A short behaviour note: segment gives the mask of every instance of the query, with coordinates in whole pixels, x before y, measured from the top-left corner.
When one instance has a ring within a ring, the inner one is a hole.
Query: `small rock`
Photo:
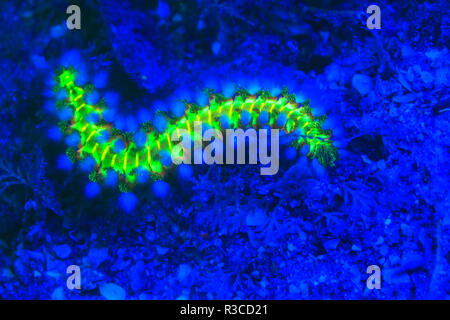
[[[291,284],[289,286],[289,293],[292,294],[298,294],[299,292],[299,290],[295,285]]]
[[[61,244],[63,245],[57,245],[53,247],[53,249],[57,257],[58,257],[61,259],[65,259],[69,257],[71,253],[71,249],[69,245],[65,244]]]
[[[444,67],[437,70],[436,71],[436,83],[439,85],[445,84],[446,82],[450,80],[449,77],[450,71],[449,73],[449,68],[446,68]]]
[[[45,250],[45,261],[46,269],[49,271],[53,271],[57,273],[61,272],[65,272],[67,265],[67,264]]]
[[[217,41],[213,43],[212,46],[212,52],[216,55],[218,55],[220,51],[221,45],[221,43]]]
[[[407,45],[403,45],[401,49],[402,57],[404,58],[408,58],[414,55],[415,55],[415,51],[409,46]]]
[[[303,281],[301,282],[300,283],[300,288],[299,288],[301,293],[303,297],[305,297],[309,296],[309,288],[308,283],[307,283]]]
[[[434,81],[434,78],[432,74],[426,71],[424,71],[421,73],[421,77],[423,81],[425,84],[429,84]]]
[[[408,285],[406,284],[411,284],[411,278],[409,274],[404,274],[400,275],[396,280],[396,283],[403,284]]]
[[[426,260],[421,254],[414,252],[405,252],[407,253],[403,253],[401,260],[401,265],[400,270],[404,272],[418,268],[425,264]]]
[[[323,244],[324,248],[328,251],[328,250],[332,250],[336,249],[339,243],[339,239],[330,239],[332,240],[325,241]]]
[[[13,278],[14,276],[14,274],[12,272],[9,268],[3,268],[2,270],[1,268],[0,274],[0,278]]]
[[[95,266],[97,266],[99,265],[107,259],[108,255],[108,248],[90,248],[88,252],[88,254],[87,259],[89,263]]]
[[[256,209],[254,213],[252,214],[248,214],[246,218],[246,222],[248,226],[258,226],[262,225],[266,221],[267,217],[263,210]]]
[[[376,245],[380,245],[384,242],[384,238],[381,236],[379,236],[375,244]]]
[[[213,244],[218,247],[222,246],[223,243],[222,240],[218,237],[214,239]]]
[[[189,298],[189,290],[185,289],[184,289],[181,294],[181,295],[176,298],[176,300],[188,300]]]
[[[152,296],[150,294],[143,292],[145,293],[141,293],[139,296],[139,300],[152,300]]]
[[[64,34],[66,30],[66,26],[61,24],[60,25],[56,25],[50,28],[50,36],[53,38],[59,38]]]
[[[372,88],[372,80],[369,76],[361,74],[355,74],[352,79],[352,86],[359,92],[361,96],[367,95],[369,93]]]
[[[298,231],[299,241],[301,243],[305,243],[308,239],[308,237],[306,233],[301,230]]]
[[[416,95],[414,94],[408,94],[404,95],[394,96],[392,99],[393,102],[402,103],[408,103],[413,101],[416,100]]]
[[[161,1],[157,2],[159,3],[157,10],[157,13],[161,19],[165,19],[169,17],[170,15],[170,7],[165,2]]]
[[[187,264],[181,264],[178,269],[177,277],[179,281],[184,281],[189,275],[191,271],[191,267]]]
[[[384,160],[379,160],[377,163],[377,167],[381,170],[385,170],[386,168],[386,161]]]
[[[138,261],[134,266],[130,268],[130,285],[133,291],[137,292],[143,289],[146,285],[145,269],[146,269],[145,263],[142,261]]]
[[[203,20],[199,20],[197,26],[197,31],[203,30],[206,26],[205,22]]]
[[[166,254],[169,250],[169,248],[165,248],[160,246],[156,246],[157,253],[160,255],[162,255]]]
[[[381,246],[379,251],[382,256],[386,256],[389,252],[389,247],[386,245],[382,245],[384,246]]]
[[[62,276],[62,274],[60,273],[55,272],[51,271],[48,271],[44,273],[48,276],[48,277],[56,279],[60,279]]]
[[[429,59],[434,60],[440,56],[441,54],[441,52],[440,51],[435,49],[430,49],[432,50],[428,50],[425,54]]]
[[[181,19],[183,19],[181,15],[177,13],[177,14],[174,15],[172,21],[175,22],[179,22],[183,20]]]
[[[105,283],[100,286],[100,292],[102,296],[108,300],[124,300],[126,296],[126,293],[124,289],[118,285],[113,283]]]
[[[420,134],[417,134],[417,140],[420,142],[424,141],[425,138],[423,134],[422,133],[418,133]]]
[[[391,265],[394,266],[400,263],[400,261],[401,261],[399,256],[395,254],[389,256],[389,260]]]
[[[59,287],[55,289],[51,295],[51,299],[54,300],[66,300],[66,295],[65,297],[64,289],[61,287]]]
[[[25,203],[24,207],[25,211],[35,210],[37,209],[37,205],[35,201],[31,199]]]

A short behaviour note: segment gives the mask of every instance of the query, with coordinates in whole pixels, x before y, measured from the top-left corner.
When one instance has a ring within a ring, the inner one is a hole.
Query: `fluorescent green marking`
[[[84,103],[81,105],[77,108],[76,107],[76,111],[78,111],[82,109],[82,108],[86,106],[86,103]]]
[[[270,109],[269,112],[270,113],[272,113],[273,110],[276,105],[275,102]]]
[[[291,110],[287,115],[287,118],[289,118],[294,111],[295,113],[295,109]]]
[[[167,141],[168,141],[169,149],[172,150],[172,147],[170,138],[169,133],[166,133]]]
[[[102,154],[101,159],[102,163],[110,147],[108,144]]]
[[[89,124],[87,124],[82,128],[81,132],[87,131],[85,130],[88,128]]]
[[[96,150],[97,146],[98,148],[98,144],[97,142],[94,146],[94,147],[91,152],[91,154],[94,154]]]
[[[128,150],[127,148],[127,152],[126,150],[125,155],[123,167],[123,171],[126,173],[127,162]]]
[[[191,133],[190,123],[189,120],[186,121],[187,125],[187,129],[189,133],[190,135]]]
[[[147,144],[146,149],[147,147],[147,161],[150,168],[151,166],[151,155],[150,148]]]
[[[249,108],[248,111],[250,114],[252,112],[255,102],[254,102],[252,103],[251,103]]]
[[[228,116],[231,120],[233,110],[233,106],[231,103],[229,112]]]
[[[88,137],[85,143],[88,143],[89,141],[99,130],[94,130],[96,131],[92,131],[92,132]]]

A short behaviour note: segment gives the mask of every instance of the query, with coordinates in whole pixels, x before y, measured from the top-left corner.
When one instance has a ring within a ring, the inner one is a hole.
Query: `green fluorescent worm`
[[[227,117],[230,129],[252,127],[256,129],[265,125],[282,130],[287,134],[293,134],[296,138],[291,144],[298,149],[306,145],[310,148],[307,157],[316,158],[324,166],[333,166],[338,156],[338,152],[331,139],[332,131],[323,129],[322,125],[327,116],[314,117],[308,101],[301,104],[295,102],[295,95],[289,94],[286,87],[279,97],[271,96],[268,91],[261,90],[255,95],[251,95],[244,89],[240,90],[231,98],[226,98],[222,95],[209,89],[210,100],[208,105],[202,106],[187,102],[184,116],[177,118],[166,116],[167,126],[163,132],[159,132],[147,121],[138,129],[146,135],[145,144],[139,146],[133,139],[133,135],[119,130],[103,119],[102,115],[107,106],[104,100],[95,105],[91,105],[86,102],[85,95],[92,89],[92,85],[80,86],[76,85],[76,72],[72,67],[60,69],[56,77],[58,90],[66,90],[67,98],[57,104],[72,108],[73,114],[72,119],[64,123],[60,123],[61,130],[66,134],[78,132],[80,139],[78,150],[68,149],[67,154],[72,161],[84,159],[87,155],[93,157],[96,163],[95,171],[90,174],[90,179],[96,182],[102,181],[108,170],[113,170],[129,185],[133,185],[136,181],[136,170],[147,170],[154,179],[162,178],[166,169],[161,162],[161,151],[171,152],[173,146],[170,139],[172,133],[177,130],[184,129],[191,133],[192,141],[200,138],[193,133],[193,121],[200,121],[207,124],[213,128],[221,130],[225,129],[220,117]],[[110,135],[107,141],[99,141],[94,138],[106,130]],[[113,146],[119,140],[123,141],[125,147],[119,152],[115,152]],[[99,119],[94,123],[87,118],[93,114]],[[246,125],[242,120],[244,113],[248,120]],[[266,115],[263,122],[261,115]]]

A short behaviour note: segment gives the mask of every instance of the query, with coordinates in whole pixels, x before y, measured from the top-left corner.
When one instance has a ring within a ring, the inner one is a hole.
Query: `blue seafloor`
[[[369,30],[366,25],[368,1],[243,1],[239,0],[139,1],[0,1],[0,265],[0,298],[7,299],[449,299],[449,193],[450,107],[450,5],[448,1],[377,1],[381,11],[381,29]],[[47,84],[63,60],[86,66],[85,75],[103,87],[103,93],[118,106],[118,118],[131,130],[140,120],[177,103],[180,97],[194,100],[202,88],[215,85],[222,88],[238,80],[253,86],[263,82],[275,91],[283,86],[311,101],[311,106],[328,115],[330,127],[338,138],[340,158],[334,167],[325,169],[300,155],[283,154],[278,175],[261,177],[258,165],[193,166],[192,171],[174,172],[157,187],[148,182],[127,193],[90,183],[82,164],[68,162],[64,157],[67,139],[57,130],[58,117],[48,112],[56,102]],[[81,9],[81,30],[66,29],[66,6],[78,3]],[[68,289],[66,270],[72,264],[80,267],[81,289]],[[381,272],[381,289],[367,288],[367,267],[377,264]]]

